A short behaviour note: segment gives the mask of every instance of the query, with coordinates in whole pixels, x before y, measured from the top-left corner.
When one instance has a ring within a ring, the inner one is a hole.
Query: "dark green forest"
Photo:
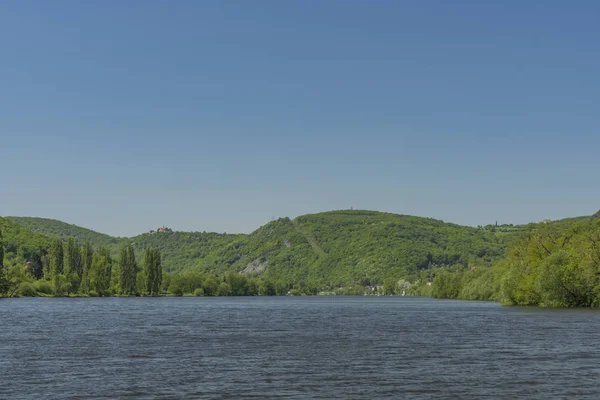
[[[515,304],[561,307],[600,305],[600,281],[596,277],[593,250],[600,231],[599,222],[588,217],[526,225],[500,225],[496,223],[477,227],[462,226],[433,219],[371,211],[341,210],[275,220],[248,234],[223,234],[203,232],[180,232],[165,228],[150,231],[131,238],[117,238],[56,220],[25,217],[0,218],[4,253],[0,289],[5,296],[92,296],[186,295],[205,296],[240,295],[392,294],[425,295],[441,298],[492,300]]]

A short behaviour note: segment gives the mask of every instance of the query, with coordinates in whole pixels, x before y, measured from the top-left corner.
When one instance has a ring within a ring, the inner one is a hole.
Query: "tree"
[[[71,284],[70,290],[73,292],[77,292],[79,288],[83,269],[82,258],[78,242],[74,238],[69,238],[66,245],[66,250],[64,256],[64,272]]]
[[[226,275],[225,280],[231,287],[231,295],[236,296],[245,296],[249,294],[248,287],[248,281],[246,277],[237,273],[231,271]]]
[[[79,289],[81,293],[88,293],[90,289],[90,272],[92,268],[93,258],[94,251],[90,242],[86,241],[81,249],[82,271],[80,287]]]
[[[50,274],[52,278],[63,273],[64,267],[64,254],[63,243],[61,239],[56,239],[51,243],[50,256]]]
[[[8,285],[7,272],[4,267],[4,247],[3,238],[1,230],[0,231],[0,296],[1,296],[5,295],[8,290]]]
[[[204,295],[209,296],[214,296],[217,294],[219,283],[219,281],[215,276],[211,275],[207,275],[204,280],[202,284],[203,292],[204,290]]]
[[[264,296],[273,296],[277,294],[277,290],[275,285],[272,281],[268,279],[265,279],[261,282],[260,287],[260,294]]]
[[[390,278],[386,278],[383,283],[383,287],[384,295],[394,294],[396,293],[396,289],[397,283],[396,279]]]
[[[4,262],[4,248],[2,232],[0,229],[0,269],[3,269],[4,265],[3,260]]]
[[[230,285],[226,282],[221,282],[218,287],[217,292],[217,296],[228,296],[232,295],[232,289]]]
[[[119,259],[120,273],[121,277],[120,282],[120,290],[123,295],[131,295],[136,293],[136,285],[137,265],[134,250],[132,244],[122,248]]]
[[[42,279],[44,274],[43,270],[44,260],[43,262],[44,257],[42,248],[40,250],[32,254],[30,262],[28,263],[29,271],[36,280]]]
[[[100,296],[104,296],[109,295],[112,267],[112,261],[109,250],[105,248],[101,248],[98,253],[93,253],[92,265],[90,273],[90,287]]]
[[[6,269],[7,284],[8,282],[6,293],[7,297],[13,297],[18,295],[19,289],[25,285],[30,284],[33,280],[33,276],[29,273],[27,268],[23,265],[20,264],[16,264]]]
[[[160,251],[156,249],[149,246],[146,250],[145,262],[146,290],[147,294],[152,296],[156,296],[159,294],[162,280],[161,255]]]
[[[64,274],[58,274],[53,277],[52,281],[53,283],[53,292],[54,296],[58,297],[63,296],[70,291],[70,283],[67,278]]]

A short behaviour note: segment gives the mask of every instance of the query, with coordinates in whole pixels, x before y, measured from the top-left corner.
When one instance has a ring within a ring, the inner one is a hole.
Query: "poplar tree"
[[[128,276],[127,252],[127,247],[124,245],[120,252],[118,262],[120,270],[121,277],[120,284],[120,293],[126,295],[130,294],[127,280]]]
[[[4,247],[3,238],[1,230],[0,231],[0,295],[4,295],[7,292],[8,288],[8,283],[3,263],[4,257]]]
[[[104,272],[104,277],[105,281],[104,284],[107,288],[111,288],[110,287],[112,276],[112,271],[113,261],[111,255],[110,249],[103,247],[99,249],[99,253],[106,261]]]
[[[50,253],[50,274],[53,279],[58,275],[62,274],[64,269],[64,253],[63,244],[61,239],[57,239],[52,242]]]
[[[157,295],[160,291],[163,276],[162,272],[161,253],[159,249],[155,249],[154,252],[155,252],[154,259],[154,263],[156,278],[155,285]]]
[[[69,238],[66,247],[64,258],[64,270],[65,274],[68,278],[72,285],[71,290],[73,292],[77,292],[79,288],[81,280],[82,274],[82,259],[80,249],[77,241],[73,238]]]
[[[92,246],[90,242],[86,241],[81,249],[82,270],[81,281],[79,290],[83,293],[88,293],[90,288],[90,282],[89,278],[93,260],[93,254],[94,254]]]
[[[146,248],[145,261],[146,289],[148,295],[157,296],[159,293],[162,280],[161,257],[160,251],[151,247]]]
[[[0,270],[4,271],[3,270],[4,251],[4,247],[3,240],[2,232],[0,229]]]
[[[120,254],[119,262],[121,278],[120,283],[120,290],[122,294],[131,295],[136,293],[136,285],[137,265],[134,250],[132,245],[128,245],[123,247]]]
[[[109,295],[112,267],[112,260],[109,249],[101,248],[98,252],[93,254],[91,267],[89,275],[90,279],[90,286],[101,296]]]

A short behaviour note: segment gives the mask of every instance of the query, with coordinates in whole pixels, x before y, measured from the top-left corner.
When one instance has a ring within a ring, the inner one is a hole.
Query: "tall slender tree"
[[[63,243],[61,239],[55,239],[51,245],[50,254],[50,274],[52,278],[56,277],[58,275],[63,274],[64,270],[64,254]]]
[[[162,280],[161,257],[160,251],[149,246],[146,250],[145,261],[146,289],[147,294],[153,296],[157,296],[159,293]]]
[[[4,247],[3,238],[1,230],[0,231],[0,296],[1,296],[5,295],[8,289],[8,280],[6,275],[7,275],[5,270],[3,262],[4,258]]]
[[[105,258],[106,262],[104,274],[105,281],[105,285],[110,288],[110,284],[112,279],[112,272],[113,262],[111,254],[110,249],[109,249],[105,247],[101,247],[99,250],[99,254],[103,257]]]
[[[44,250],[40,249],[39,251],[32,253],[29,265],[30,266],[29,270],[30,272],[36,280],[42,279],[44,275],[43,269],[44,261],[43,263],[44,255]]]
[[[69,238],[66,245],[66,249],[64,257],[64,272],[71,284],[72,285],[70,289],[73,292],[77,292],[79,288],[81,280],[83,266],[82,265],[82,259],[80,250],[78,242],[73,238]]]
[[[137,265],[134,250],[132,245],[128,245],[123,247],[120,254],[119,260],[120,272],[121,276],[120,283],[120,290],[122,294],[131,295],[136,293],[136,285]]]
[[[93,257],[94,252],[91,243],[87,240],[82,247],[81,250],[82,270],[81,281],[79,290],[83,293],[88,293],[90,289],[90,272],[92,267]]]
[[[112,260],[109,249],[101,248],[98,252],[93,254],[92,264],[89,275],[90,277],[90,287],[97,292],[101,296],[109,295],[112,267]]]
[[[3,265],[4,255],[4,248],[2,232],[0,229],[0,269],[4,270],[3,269],[4,263]]]

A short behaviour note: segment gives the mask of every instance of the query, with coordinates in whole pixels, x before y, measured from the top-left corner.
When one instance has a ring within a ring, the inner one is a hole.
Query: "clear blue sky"
[[[132,235],[162,225],[181,230],[248,232],[276,217],[355,207],[432,217],[463,224],[516,223],[591,214],[600,208],[600,2],[593,1],[346,1],[40,1],[0,1],[0,215],[48,216],[116,235]]]

